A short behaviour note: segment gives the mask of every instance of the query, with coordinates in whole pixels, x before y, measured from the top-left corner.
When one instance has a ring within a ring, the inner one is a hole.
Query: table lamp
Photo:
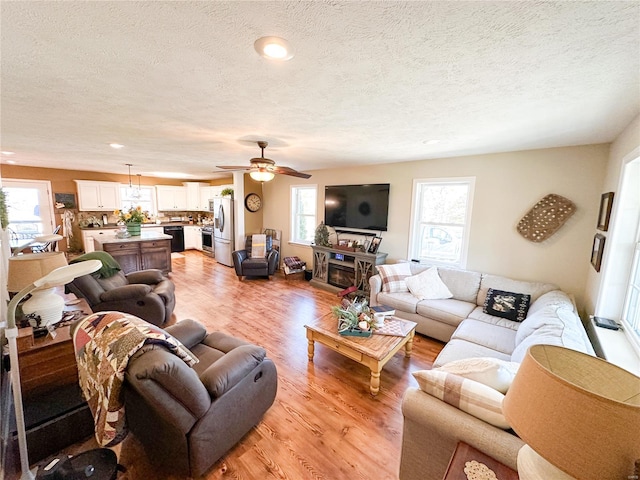
[[[547,345],[534,345],[529,349],[503,402],[503,412],[512,427],[526,444],[518,453],[518,473],[521,480],[541,479],[624,480],[634,472],[634,462],[640,458],[640,377],[599,358],[562,347]]]
[[[9,265],[7,290],[12,293],[18,292],[43,277],[57,268],[67,265],[67,261],[64,252],[46,252],[42,253],[25,254],[9,257]],[[36,326],[44,326],[55,323],[61,320],[64,307],[64,299],[55,293],[53,288],[41,287],[31,292],[31,298],[23,304],[22,309],[25,315],[35,314],[40,317],[40,323]]]
[[[34,472],[29,470],[29,465],[21,390],[17,343],[18,330],[16,326],[16,307],[21,300],[35,290],[41,288],[46,289],[64,285],[76,278],[97,271],[102,265],[99,260],[88,260],[76,264],[63,266],[52,271],[22,288],[10,301],[7,308],[7,327],[5,331],[9,346],[11,373],[18,440],[21,464],[21,480],[35,479]],[[33,254],[40,257],[45,254]]]

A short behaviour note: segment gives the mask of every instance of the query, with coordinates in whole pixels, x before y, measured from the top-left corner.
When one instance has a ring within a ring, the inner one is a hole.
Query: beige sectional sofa
[[[408,291],[384,292],[383,286],[384,275],[372,276],[370,280],[370,305],[384,304],[395,308],[396,316],[417,322],[416,332],[447,342],[434,364],[434,369],[455,360],[476,357],[487,357],[516,362],[521,362],[529,346],[540,343],[558,345],[592,354],[594,352],[571,297],[552,284],[521,281],[499,276],[469,271],[438,268],[439,277],[453,296],[445,299],[419,299]],[[403,440],[400,473],[400,480],[439,479],[444,476],[449,460],[459,440],[467,443],[515,469],[517,453],[523,443],[513,432],[500,429],[434,397],[417,388],[409,388],[404,395],[402,409],[404,417]],[[489,288],[531,295],[531,304],[523,322],[518,322],[483,313],[483,308]],[[430,267],[411,263],[398,268],[409,272],[412,277]],[[396,290],[402,273],[394,277]]]

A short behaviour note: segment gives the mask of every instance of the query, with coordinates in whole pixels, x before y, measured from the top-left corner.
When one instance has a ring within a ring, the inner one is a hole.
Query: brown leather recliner
[[[277,389],[277,372],[274,363],[267,357],[264,349],[220,332],[207,334],[205,327],[193,320],[183,320],[165,330],[184,344],[200,361],[192,368],[161,345],[146,345],[129,360],[123,387],[125,412],[129,429],[142,443],[149,458],[169,472],[197,478],[203,474],[261,420],[274,401]]]
[[[164,326],[171,318],[175,305],[175,285],[170,279],[164,276],[160,270],[154,269],[149,269],[129,273],[125,275],[120,270],[105,278],[102,277],[100,271],[89,275],[78,277],[66,286],[66,291],[73,293],[80,298],[85,298],[93,311],[118,311],[131,314],[160,327]]]
[[[264,276],[268,277],[274,274],[278,266],[279,260],[279,254],[278,250],[274,249],[272,245],[272,237],[267,235],[266,238],[266,255],[263,257],[251,257],[252,245],[252,235],[247,235],[245,242],[245,249],[232,252],[232,257],[236,273],[240,280],[245,276]]]

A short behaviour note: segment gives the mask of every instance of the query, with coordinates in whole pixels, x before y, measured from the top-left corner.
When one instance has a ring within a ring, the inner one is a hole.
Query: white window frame
[[[640,282],[633,280],[639,278],[638,271],[640,268],[640,238],[636,244],[627,289],[625,301],[623,309],[622,320],[623,325],[628,333],[629,338],[636,351],[640,354]],[[635,312],[634,318],[629,318],[631,311]],[[635,306],[630,302],[635,298]]]
[[[419,219],[421,218],[419,195],[422,185],[463,184],[468,185],[467,200],[467,205],[464,224],[462,225],[463,231],[459,260],[456,262],[446,262],[430,259],[423,262],[432,265],[450,266],[463,269],[466,268],[468,253],[471,221],[476,177],[449,177],[445,178],[430,178],[414,179],[413,184],[410,228],[410,232],[408,250],[408,259],[416,258],[416,254],[419,243],[418,235],[420,234],[421,228]]]
[[[155,186],[141,185],[139,190],[149,190],[151,194],[151,203],[152,207],[149,211],[150,215],[154,216],[158,214],[157,206],[156,191]],[[123,189],[130,190],[129,184],[120,184],[120,199],[121,197],[120,205],[120,209],[127,210],[131,206],[137,206],[136,202],[131,200],[126,200],[126,195],[123,195]],[[139,187],[135,186],[131,186],[131,190],[135,190]]]
[[[313,190],[315,197],[315,203],[316,207],[313,216],[313,225],[317,224],[318,212],[318,191],[317,184],[306,184],[302,185],[290,185],[290,236],[289,243],[304,245],[311,245],[314,241],[297,238],[297,232],[296,230],[297,220],[299,216],[312,216],[309,214],[303,214],[298,212],[297,192],[300,190]]]

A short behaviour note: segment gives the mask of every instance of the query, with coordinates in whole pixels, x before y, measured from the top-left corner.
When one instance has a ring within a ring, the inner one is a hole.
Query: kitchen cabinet
[[[229,188],[233,189],[233,184],[228,184],[224,185],[221,185],[211,186],[211,191],[212,197],[216,197],[221,196],[221,193],[224,189]]]
[[[185,249],[194,249],[202,251],[202,231],[201,227],[197,226],[192,226],[184,226]]]
[[[156,190],[158,203],[158,210],[161,211],[176,210],[187,211],[187,191],[186,187],[176,186],[156,186]]]
[[[184,182],[187,194],[187,210],[192,211],[204,211],[208,210],[208,196],[210,187],[208,184],[197,182]],[[206,193],[207,197],[203,198],[202,192]]]
[[[209,207],[209,200],[213,198],[212,188],[209,184],[205,186],[201,186],[200,189],[200,199],[201,205],[204,207],[200,210],[202,211],[208,211]]]
[[[112,243],[108,244],[104,244],[103,247],[104,251],[109,253],[118,263],[125,274],[142,269],[140,251],[138,243]]]
[[[112,211],[120,208],[120,184],[113,182],[103,182],[76,180],[78,195],[78,206],[80,211]]]
[[[138,237],[131,237],[124,239],[119,239],[112,235],[97,236],[95,243],[95,249],[110,253],[120,265],[123,273],[127,274],[131,272],[146,269],[158,269],[164,272],[165,274],[171,272],[171,239],[167,236],[163,234],[147,233],[143,231],[142,235]]]
[[[82,230],[82,237],[84,248],[85,253],[89,253],[95,251],[94,242],[94,238],[99,235],[109,234],[113,233],[115,226],[114,228],[102,229],[88,229]]]

